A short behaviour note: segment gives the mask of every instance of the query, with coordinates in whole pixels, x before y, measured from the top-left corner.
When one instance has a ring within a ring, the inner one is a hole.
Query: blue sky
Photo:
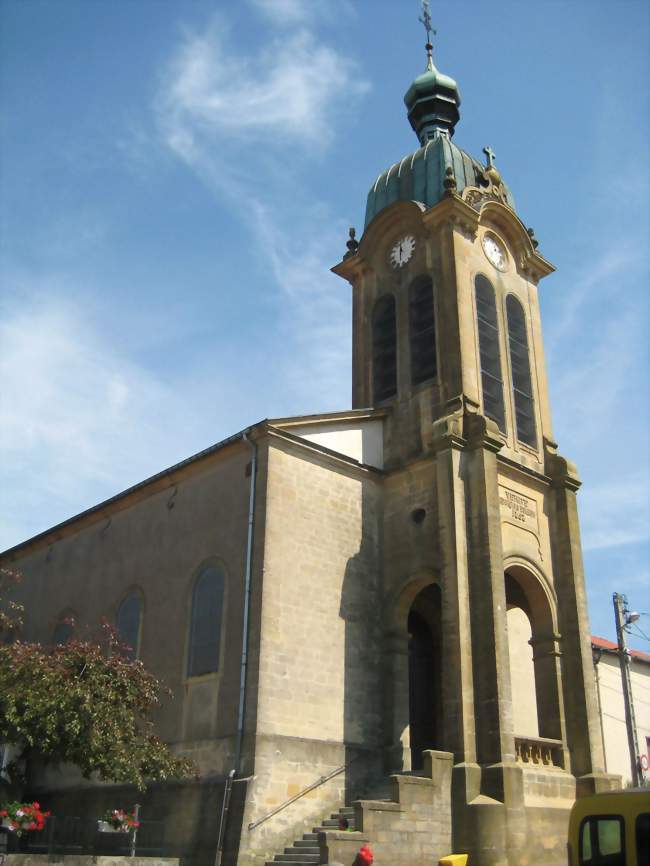
[[[328,271],[342,255],[349,224],[362,228],[367,190],[379,172],[417,147],[401,98],[425,64],[417,0],[185,0],[1,0],[2,281],[0,330],[2,375],[0,549],[11,546],[263,417],[341,409],[350,404],[350,298],[347,286]],[[561,451],[576,462],[585,483],[580,498],[592,630],[612,638],[611,592],[626,592],[633,607],[647,610],[649,536],[648,384],[648,7],[637,0],[532,3],[464,0],[443,4],[432,2],[437,67],[458,80],[463,100],[455,141],[476,156],[490,143],[525,224],[534,226],[544,254],[559,268],[540,288],[555,432]],[[650,615],[639,623],[650,634]]]

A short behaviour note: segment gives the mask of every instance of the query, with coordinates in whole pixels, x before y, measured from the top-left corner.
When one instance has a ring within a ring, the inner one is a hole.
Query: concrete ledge
[[[432,779],[427,777],[407,775],[395,774],[390,777],[396,780],[401,784],[418,785],[433,787],[434,783]]]
[[[318,835],[318,843],[321,863],[338,863],[349,866],[353,863],[360,848],[371,841],[367,835],[361,832],[353,831],[321,831]]]
[[[54,862],[63,863],[67,866],[178,866],[179,858],[145,857],[109,856],[76,855],[60,855]],[[54,861],[49,859],[47,854],[29,854],[13,853],[6,855],[5,866],[46,866]]]
[[[359,800],[354,803],[355,808],[358,805],[365,809],[377,811],[383,811],[402,812],[403,810],[402,806],[398,803],[393,801],[375,800]]]

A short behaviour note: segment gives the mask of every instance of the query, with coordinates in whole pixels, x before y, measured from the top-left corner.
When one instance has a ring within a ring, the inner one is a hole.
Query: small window
[[[517,438],[522,442],[536,449],[537,445],[528,344],[524,310],[521,304],[513,295],[509,295],[506,302],[512,383],[515,407]]]
[[[505,416],[499,342],[499,331],[494,289],[485,276],[478,274],[475,280],[475,287],[482,389],[483,395],[483,408],[486,416],[495,421],[501,431],[505,432]]]
[[[373,393],[375,403],[395,395],[397,388],[396,326],[395,298],[391,295],[386,295],[379,300],[375,306],[373,315],[372,334],[373,374]]]
[[[120,642],[126,646],[125,653],[129,658],[134,659],[139,657],[139,651],[141,616],[142,605],[140,595],[136,592],[131,592],[121,603],[117,612],[116,627]]]
[[[426,381],[436,376],[436,349],[433,287],[430,279],[424,279],[416,282],[411,288],[409,298],[409,320],[411,363],[411,378],[412,384],[416,385]]]
[[[581,824],[579,859],[580,866],[626,866],[624,835],[624,825],[622,817],[617,815],[600,815],[585,818]]]
[[[192,600],[188,662],[188,676],[197,676],[218,671],[219,661],[224,585],[224,578],[222,570],[213,566],[202,570],[195,583]]]

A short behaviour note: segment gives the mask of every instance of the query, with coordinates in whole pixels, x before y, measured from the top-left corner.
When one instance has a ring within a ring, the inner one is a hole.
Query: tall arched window
[[[391,397],[396,393],[397,387],[396,327],[395,298],[391,295],[386,295],[379,299],[374,308],[372,323],[373,384],[374,401],[380,401]]]
[[[72,639],[75,628],[75,616],[73,612],[69,610],[60,615],[54,628],[51,641],[53,645],[61,645],[66,643]]]
[[[409,327],[411,362],[411,380],[414,386],[436,376],[436,344],[433,288],[430,278],[416,281],[411,287],[409,294]]]
[[[478,274],[475,279],[475,287],[483,400],[483,406],[486,416],[494,420],[502,431],[505,431],[505,419],[502,375],[501,370],[498,323],[494,289],[485,276]]]
[[[196,676],[217,671],[219,667],[219,657],[224,589],[224,576],[221,568],[210,566],[202,570],[195,582],[192,599],[188,664],[188,676]]]
[[[125,597],[118,608],[116,619],[116,628],[120,641],[131,649],[125,652],[129,657],[134,659],[139,657],[140,632],[142,604],[140,595],[134,591]]]
[[[515,410],[517,438],[522,442],[536,448],[537,444],[527,334],[524,311],[522,305],[513,294],[507,296],[506,305],[512,382]]]

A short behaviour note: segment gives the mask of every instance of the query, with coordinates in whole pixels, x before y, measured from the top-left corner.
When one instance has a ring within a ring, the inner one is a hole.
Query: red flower
[[[371,850],[368,845],[363,845],[360,849],[358,853],[358,857],[361,862],[370,866],[373,862],[373,855]]]
[[[0,817],[7,817],[8,815],[8,814],[7,810],[0,810]]]
[[[35,809],[40,810],[40,804],[36,801],[32,804]]]

